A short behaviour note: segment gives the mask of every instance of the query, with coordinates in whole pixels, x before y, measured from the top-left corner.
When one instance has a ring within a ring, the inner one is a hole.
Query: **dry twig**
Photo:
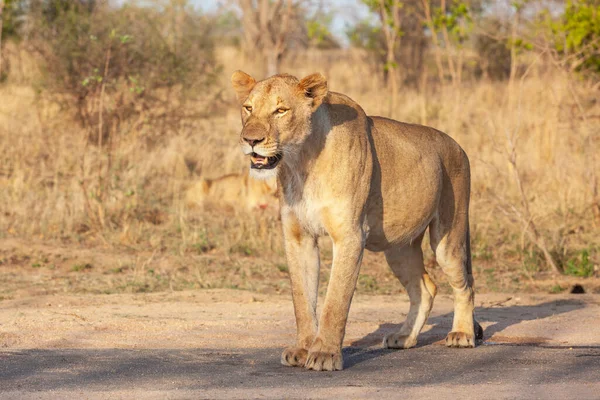
[[[529,65],[527,69],[521,77],[519,88],[519,96],[517,105],[518,113],[517,125],[512,133],[505,131],[507,144],[506,155],[511,166],[516,184],[518,188],[521,201],[521,211],[512,205],[513,212],[520,219],[523,224],[525,232],[533,243],[541,250],[548,265],[554,273],[563,273],[550,253],[543,237],[539,232],[532,215],[519,169],[517,158],[517,142],[520,131],[522,114],[521,103],[524,80],[534,65],[544,53],[540,53],[536,59]],[[513,90],[510,86],[508,90]]]

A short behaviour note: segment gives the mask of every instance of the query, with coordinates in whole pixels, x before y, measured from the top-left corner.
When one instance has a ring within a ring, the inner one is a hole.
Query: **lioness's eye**
[[[283,114],[287,112],[289,110],[282,108],[280,108],[276,110],[276,113],[279,114]]]
[[[252,112],[252,106],[244,106],[245,110],[249,112]]]

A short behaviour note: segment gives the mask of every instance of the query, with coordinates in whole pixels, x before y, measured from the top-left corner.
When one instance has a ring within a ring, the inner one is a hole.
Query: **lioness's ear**
[[[328,92],[327,83],[326,78],[322,74],[318,73],[314,73],[304,78],[299,82],[298,87],[303,94],[307,97],[312,99],[312,109],[315,110],[319,107]]]
[[[249,75],[242,71],[238,70],[232,74],[231,80],[232,86],[235,91],[237,95],[238,102],[241,104],[245,101],[256,83],[255,79]]]

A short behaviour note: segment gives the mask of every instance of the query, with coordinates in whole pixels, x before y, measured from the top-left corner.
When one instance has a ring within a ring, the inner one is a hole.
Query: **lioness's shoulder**
[[[328,113],[333,124],[336,125],[349,122],[357,122],[362,124],[366,122],[367,118],[366,113],[358,103],[349,97],[343,94],[335,92],[329,92],[326,97],[323,103],[328,109]]]

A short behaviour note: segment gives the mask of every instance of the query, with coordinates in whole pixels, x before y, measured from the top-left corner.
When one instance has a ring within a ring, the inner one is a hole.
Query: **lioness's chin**
[[[250,177],[254,179],[265,180],[276,177],[277,173],[278,167],[274,167],[276,168],[268,169],[259,169],[251,168],[250,171]]]

